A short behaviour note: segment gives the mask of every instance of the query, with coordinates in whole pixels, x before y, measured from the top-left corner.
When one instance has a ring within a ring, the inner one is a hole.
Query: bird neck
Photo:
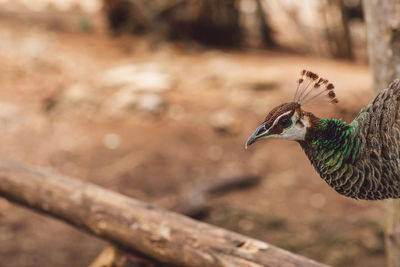
[[[340,119],[323,119],[315,117],[310,120],[312,123],[308,130],[305,138],[305,142],[314,147],[325,150],[329,150],[333,149],[337,150],[342,147],[346,145],[345,141],[354,134],[354,127],[353,127]]]
[[[322,177],[326,180],[333,175],[337,176],[341,169],[347,167],[346,164],[354,163],[360,151],[359,143],[356,137],[356,128],[353,124],[348,124],[340,119],[320,119],[311,114],[309,118],[311,125],[308,129],[305,140],[299,142],[310,160],[312,164]]]

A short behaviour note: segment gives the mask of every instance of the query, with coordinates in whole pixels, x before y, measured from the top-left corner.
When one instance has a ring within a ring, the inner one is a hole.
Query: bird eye
[[[292,123],[291,119],[288,117],[284,117],[279,120],[279,124],[284,128],[285,128],[289,127]]]

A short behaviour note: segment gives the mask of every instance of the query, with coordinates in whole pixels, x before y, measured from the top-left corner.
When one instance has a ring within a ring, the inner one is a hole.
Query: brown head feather
[[[274,108],[269,112],[264,121],[266,129],[269,129],[273,124],[276,119],[284,113],[290,111],[291,111],[288,115],[289,117],[292,116],[296,109],[299,112],[301,112],[300,105],[297,103],[292,102],[290,103],[285,103],[278,106]],[[275,125],[277,126],[273,128],[275,129],[271,129],[273,133],[278,133],[279,131],[279,125]],[[280,129],[282,131],[283,129],[284,128]]]

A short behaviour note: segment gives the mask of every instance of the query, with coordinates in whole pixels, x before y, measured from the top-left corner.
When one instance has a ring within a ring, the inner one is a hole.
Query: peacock
[[[260,140],[270,138],[281,138],[298,142],[315,169],[326,183],[339,193],[345,196],[357,199],[377,200],[400,197],[400,80],[396,80],[380,93],[364,108],[360,112],[351,123],[347,123],[341,119],[329,119],[319,118],[310,112],[304,110],[302,106],[326,95],[331,103],[338,103],[333,84],[311,71],[303,70],[300,77],[293,102],[285,103],[274,108],[269,112],[264,121],[247,140],[246,147]]]

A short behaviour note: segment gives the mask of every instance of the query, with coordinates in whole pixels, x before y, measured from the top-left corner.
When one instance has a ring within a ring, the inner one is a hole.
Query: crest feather
[[[303,105],[311,102],[317,99],[321,96],[326,96],[329,100],[330,103],[338,103],[338,100],[334,91],[334,85],[326,79],[321,77],[317,74],[311,71],[306,70],[302,70],[300,79],[296,82],[298,83],[294,98],[294,102],[298,103],[299,105]]]

